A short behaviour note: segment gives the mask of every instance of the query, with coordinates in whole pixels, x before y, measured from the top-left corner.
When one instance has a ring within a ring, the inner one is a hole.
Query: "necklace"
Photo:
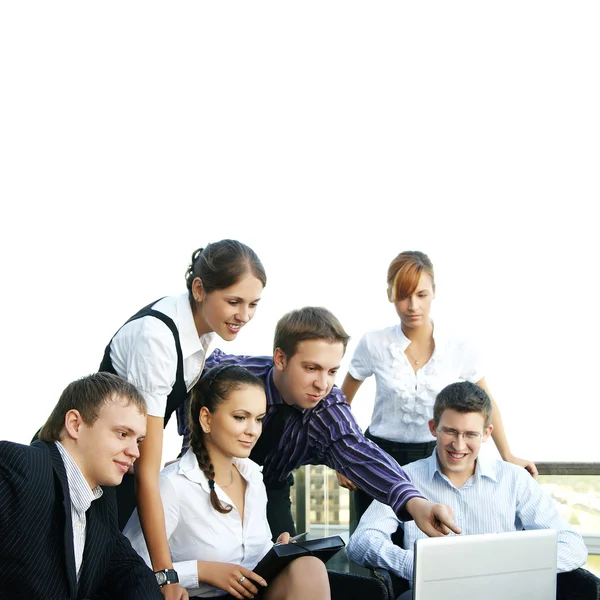
[[[220,488],[225,488],[230,486],[233,482],[233,477],[234,473],[233,471],[233,467],[232,465],[231,472],[231,476],[230,481],[228,484],[224,485],[219,485]]]
[[[407,347],[406,352],[412,358],[416,366],[420,365],[421,361],[422,360],[417,360],[413,354],[412,354]],[[429,349],[434,338],[430,338],[429,342],[426,348],[426,353],[422,356],[427,356],[429,353]]]

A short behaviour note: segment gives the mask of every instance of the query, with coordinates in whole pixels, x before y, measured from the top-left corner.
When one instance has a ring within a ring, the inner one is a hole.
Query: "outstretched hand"
[[[267,583],[263,578],[252,571],[241,566],[229,563],[198,561],[198,579],[201,581],[225,591],[240,600],[244,598],[253,598],[258,593],[258,589],[254,583],[260,586],[266,587]]]
[[[453,511],[450,507],[428,501],[422,498],[411,498],[406,504],[406,510],[410,513],[419,529],[430,537],[439,537],[453,532],[459,534],[461,533],[461,529],[454,523]]]

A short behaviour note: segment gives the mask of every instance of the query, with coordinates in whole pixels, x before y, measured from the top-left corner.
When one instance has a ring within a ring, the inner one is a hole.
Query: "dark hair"
[[[249,371],[243,367],[236,365],[221,365],[212,368],[204,373],[193,389],[190,407],[190,446],[196,457],[199,467],[209,481],[211,505],[220,513],[229,513],[233,508],[229,505],[223,505],[214,490],[215,476],[214,468],[211,462],[210,456],[205,444],[204,433],[199,421],[201,407],[206,407],[210,413],[214,413],[218,406],[226,400],[232,392],[247,386],[255,386],[264,390],[263,382]]]
[[[418,285],[422,273],[426,273],[430,275],[434,292],[435,290],[435,284],[433,264],[429,258],[425,253],[418,251],[404,251],[394,258],[389,267],[387,276],[388,294],[390,301],[402,300],[414,293]]]
[[[491,424],[492,412],[492,405],[489,397],[485,390],[476,384],[467,381],[463,381],[450,384],[440,391],[436,398],[433,410],[435,427],[439,424],[442,415],[445,410],[450,409],[454,410],[460,413],[470,413],[474,412],[483,414],[484,420],[484,426],[487,427]]]
[[[305,340],[322,339],[330,343],[342,342],[345,351],[350,336],[346,333],[338,319],[327,309],[320,307],[305,307],[286,313],[277,323],[274,338],[274,349],[280,348],[288,359],[294,355],[300,342]]]
[[[201,278],[203,288],[206,293],[227,288],[235,284],[248,272],[254,276],[265,286],[267,281],[264,267],[255,252],[244,244],[235,240],[226,239],[216,242],[210,243],[204,248],[197,249],[192,255],[191,261],[186,273],[186,283],[191,302],[193,298],[192,289],[193,281],[197,278]]]
[[[63,431],[66,413],[70,410],[77,410],[80,414],[84,423],[88,426],[92,426],[97,419],[102,406],[111,402],[120,400],[136,406],[141,414],[146,415],[147,411],[146,402],[137,389],[130,383],[118,376],[107,372],[99,372],[81,378],[71,383],[65,388],[51,414],[39,433],[39,439],[46,442],[52,442],[59,441]]]

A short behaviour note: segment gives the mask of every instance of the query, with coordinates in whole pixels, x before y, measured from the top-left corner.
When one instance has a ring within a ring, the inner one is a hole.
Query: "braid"
[[[204,443],[204,439],[202,431],[199,427],[192,430],[190,445],[196,457],[199,467],[208,480],[210,489],[210,500],[214,509],[223,514],[229,513],[232,509],[231,505],[224,505],[218,497],[214,488],[215,484],[215,475],[214,468],[210,460],[209,454]]]
[[[224,515],[232,510],[232,505],[222,503],[217,496],[215,489],[215,473],[205,441],[205,435],[200,423],[200,412],[203,407],[212,414],[217,408],[229,395],[233,391],[248,385],[256,386],[264,390],[263,382],[240,365],[219,365],[210,369],[203,374],[192,390],[191,397],[189,418],[190,434],[190,448],[194,453],[200,469],[208,480],[210,491],[210,498],[213,508]]]

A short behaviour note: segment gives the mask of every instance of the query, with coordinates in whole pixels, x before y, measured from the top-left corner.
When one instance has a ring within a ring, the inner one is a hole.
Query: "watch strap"
[[[179,583],[178,573],[173,569],[165,569],[158,571],[154,572],[158,584],[161,588],[165,585]]]

